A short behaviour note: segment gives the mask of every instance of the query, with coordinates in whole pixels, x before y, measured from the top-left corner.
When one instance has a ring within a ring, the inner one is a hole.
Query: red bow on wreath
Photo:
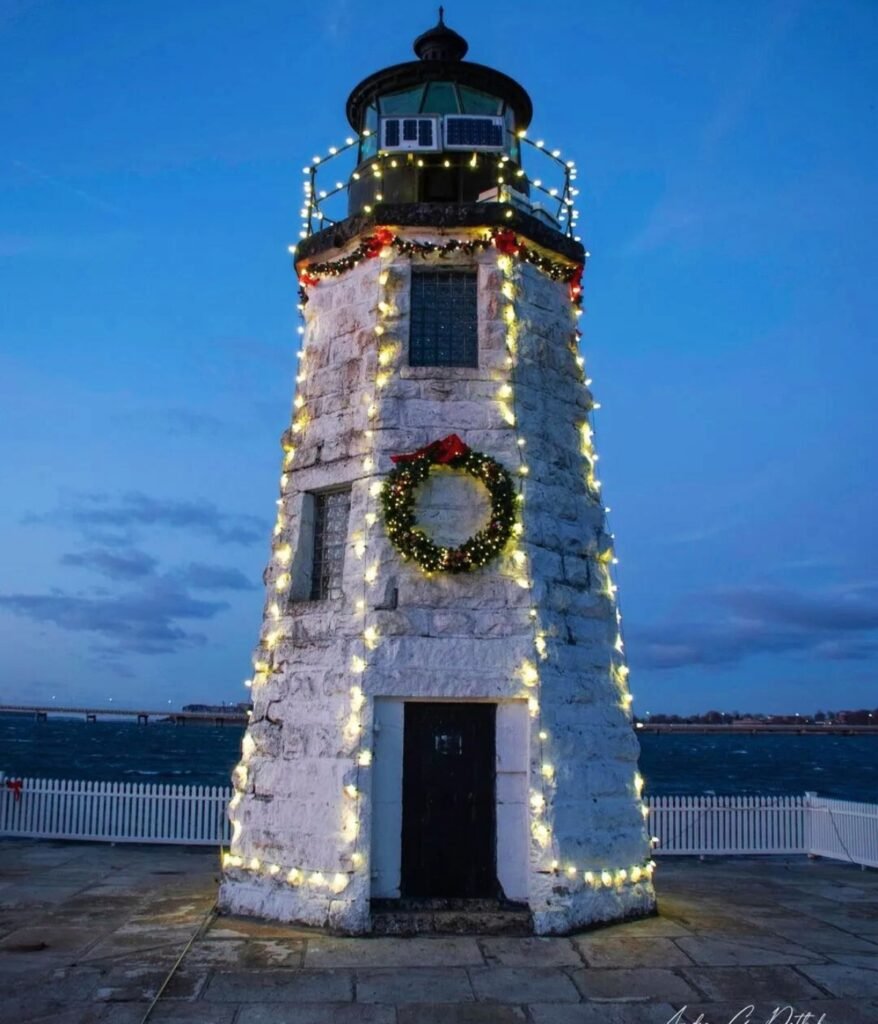
[[[370,259],[379,257],[383,248],[390,245],[393,241],[395,236],[390,229],[382,227],[377,229],[375,234],[365,239],[364,243],[366,246],[365,256]]]
[[[394,463],[413,461],[425,455],[431,456],[433,462],[440,464],[445,464],[449,463],[459,456],[466,455],[471,449],[455,433],[440,440],[437,440],[415,452],[390,456]]]
[[[302,286],[316,286],[319,282],[320,279],[307,273],[307,271],[302,271],[299,276],[299,281]]]
[[[21,798],[23,783],[23,779],[13,779],[9,780],[6,780],[6,788],[13,792],[14,796],[14,801],[18,802]]]
[[[514,232],[508,229],[502,229],[494,233],[493,240],[496,248],[502,253],[509,255],[514,255],[518,253],[522,247],[518,241]]]

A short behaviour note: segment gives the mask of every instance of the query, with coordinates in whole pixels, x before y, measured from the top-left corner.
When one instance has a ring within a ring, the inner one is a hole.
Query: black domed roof
[[[374,73],[359,83],[352,91],[347,102],[347,118],[357,133],[363,129],[363,117],[366,106],[374,102],[376,97],[389,92],[435,81],[452,81],[502,98],[515,113],[515,130],[527,129],[533,113],[531,100],[523,87],[512,78],[495,69],[463,59],[469,48],[466,40],[444,24],[444,11],[440,7],[440,18],[437,25],[418,36],[414,43],[414,51],[420,59],[388,67]]]
[[[444,8],[440,6],[439,11],[439,21],[436,26],[428,30],[416,38],[413,48],[417,56],[422,60],[457,61],[462,60],[469,48],[466,40],[456,32],[446,26],[444,22]]]

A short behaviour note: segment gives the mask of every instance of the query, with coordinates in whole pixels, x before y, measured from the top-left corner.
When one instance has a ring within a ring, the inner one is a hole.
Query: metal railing
[[[551,148],[541,139],[532,140],[520,132],[515,139],[522,150],[525,146],[543,170],[532,175],[523,167],[512,163],[508,155],[493,153],[473,153],[495,164],[498,199],[511,197],[510,186],[513,177],[519,186],[525,184],[548,205],[557,207],[553,215],[561,231],[574,238],[579,214],[575,200],[580,190],[576,187],[577,169],[574,161],[563,158],[560,150]],[[361,177],[356,168],[361,136],[348,136],[341,145],[329,147],[324,153],[313,157],[310,163],[303,167],[303,199],[300,211],[301,223],[300,238],[305,238],[336,223],[348,215],[347,201],[351,180]],[[380,178],[386,169],[405,159],[405,153],[378,151],[368,161],[367,175],[375,174]],[[373,134],[365,130],[362,140]],[[366,206],[362,212],[371,213],[371,207]]]

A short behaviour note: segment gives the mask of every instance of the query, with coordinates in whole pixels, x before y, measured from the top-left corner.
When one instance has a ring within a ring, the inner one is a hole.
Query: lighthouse
[[[593,436],[593,399],[581,349],[582,277],[587,254],[576,232],[576,165],[529,132],[533,105],[523,86],[499,71],[465,59],[468,43],[441,21],[414,41],[416,59],[377,71],[354,88],[346,105],[352,135],[305,167],[302,237],[293,251],[302,321],[291,423],[282,436],[282,465],[260,637],[253,659],[252,712],[233,779],[230,847],[223,858],[220,906],[226,911],[362,934],[384,930],[415,931],[510,917],[534,934],[565,934],[595,923],[641,916],[654,910],[653,869],[614,572],[614,543],[602,501]],[[333,168],[351,164],[341,182]]]

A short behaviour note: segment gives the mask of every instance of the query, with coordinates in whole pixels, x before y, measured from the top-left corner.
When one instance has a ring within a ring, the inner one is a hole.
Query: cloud
[[[163,424],[168,433],[176,436],[183,435],[218,435],[227,429],[229,423],[219,417],[187,408],[173,408],[166,410],[163,416]]]
[[[15,158],[11,164],[29,176],[87,204],[108,213],[119,215],[124,212],[117,206],[107,202],[102,198],[92,193],[72,185],[68,182]]]
[[[118,581],[135,581],[150,577],[159,578],[155,571],[159,561],[148,553],[135,549],[118,550],[117,546],[102,550],[98,548],[62,555],[61,564],[92,570],[110,579]],[[246,591],[255,589],[255,584],[237,568],[193,562],[175,569],[159,577],[185,587],[198,590],[215,590]]]
[[[632,630],[629,640],[633,661],[643,667],[659,669],[677,668],[695,665],[731,665],[757,655],[791,653],[823,660],[863,660],[872,656],[878,648],[878,643],[869,635],[878,629],[878,586],[869,580],[830,588],[818,593],[798,591],[782,587],[748,586],[724,589],[694,596],[692,606],[700,609],[699,615]]]
[[[168,579],[149,580],[140,590],[118,595],[66,593],[59,591],[38,595],[20,593],[0,596],[0,607],[37,623],[51,622],[64,631],[92,633],[102,641],[94,649],[102,652],[113,651],[153,654],[169,653],[206,642],[204,635],[184,629],[177,620],[207,621],[229,607],[226,602],[201,600],[193,597],[180,585]]]
[[[158,563],[155,558],[144,552],[134,549],[129,549],[123,552],[108,550],[93,549],[85,552],[70,553],[63,555],[61,559],[62,564],[72,566],[91,569],[111,579],[118,580],[140,579],[153,574]]]
[[[259,516],[222,512],[213,502],[157,499],[136,491],[114,499],[103,493],[82,493],[69,496],[58,510],[49,515],[29,515],[24,522],[51,522],[54,526],[63,523],[76,527],[89,539],[113,547],[132,544],[135,527],[163,527],[205,533],[218,543],[247,545],[264,540],[267,534],[267,526]]]
[[[830,589],[817,594],[799,592],[779,587],[749,587],[731,588],[717,592],[716,600],[746,621],[777,623],[804,630],[867,630],[878,629],[878,602],[874,588],[869,583]]]
[[[173,576],[183,584],[193,589],[210,591],[215,590],[246,591],[255,589],[256,585],[239,570],[235,568],[196,563],[190,563],[187,567],[174,571]]]

